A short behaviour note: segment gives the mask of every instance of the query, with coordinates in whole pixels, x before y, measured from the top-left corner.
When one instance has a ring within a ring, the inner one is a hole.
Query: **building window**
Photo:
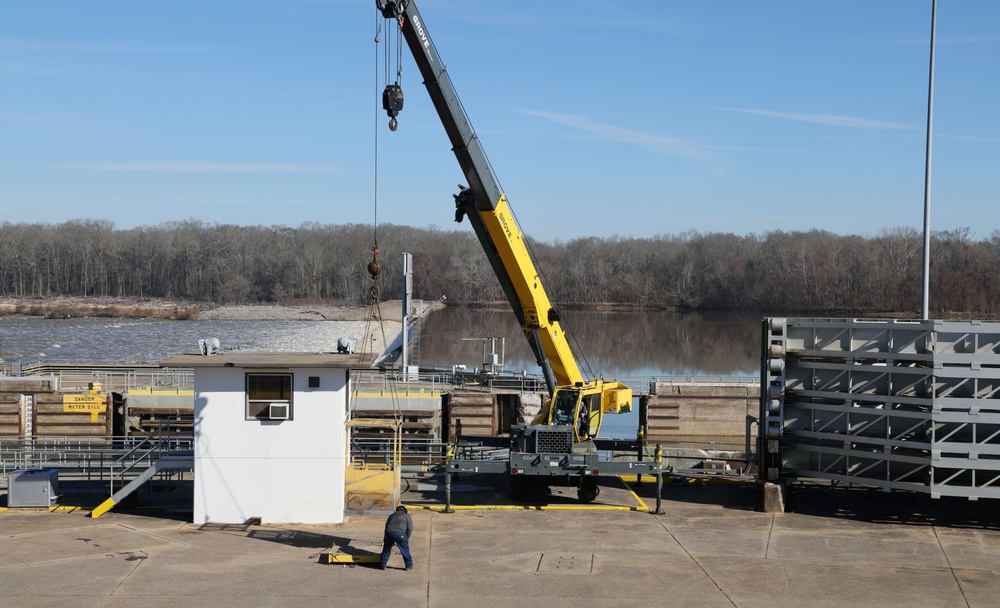
[[[293,384],[291,374],[261,374],[255,373],[246,375],[246,420],[293,420],[292,388]]]

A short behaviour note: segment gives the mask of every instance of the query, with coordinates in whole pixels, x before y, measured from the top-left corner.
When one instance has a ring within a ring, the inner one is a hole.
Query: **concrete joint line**
[[[658,517],[657,521],[674,541],[684,552],[687,556],[703,573],[729,602],[735,608],[737,605],[733,600],[697,559],[679,540]]]
[[[950,571],[962,596],[962,598],[968,608],[971,605],[966,595],[962,584],[955,569],[951,563],[949,556],[942,543],[939,535],[936,526],[932,526],[935,538],[941,550]]]
[[[96,553],[88,555],[83,555],[58,558],[8,566],[0,566],[0,572],[30,568],[34,568],[40,566],[46,566],[82,560],[92,560],[98,558],[107,558],[122,554],[134,553],[137,551],[123,551],[112,553]]]
[[[127,561],[131,560],[136,562],[133,568],[129,570],[119,583],[114,588],[108,595],[111,596],[115,596],[118,591],[139,567],[149,557],[147,553],[143,551],[127,551],[108,555],[112,557],[123,555],[128,555]]]
[[[428,531],[427,550],[424,560],[426,563],[427,570],[430,571],[431,566],[430,559],[432,554],[433,542],[433,517],[428,520]],[[428,576],[427,578],[425,602],[428,608],[431,606],[431,585],[432,577]]]
[[[775,514],[771,514],[771,520],[767,540],[765,551],[764,559],[768,559],[772,536],[775,520]]]
[[[141,535],[162,541],[173,545],[184,546],[189,546],[191,544],[173,539],[151,532],[146,531],[126,525],[119,524],[119,527]]]
[[[85,526],[65,528],[60,528],[53,530],[48,530],[44,531],[2,536],[1,538],[11,539],[28,538],[62,533],[67,532],[83,530],[82,531],[106,528],[121,527],[117,524],[109,523],[91,526]]]

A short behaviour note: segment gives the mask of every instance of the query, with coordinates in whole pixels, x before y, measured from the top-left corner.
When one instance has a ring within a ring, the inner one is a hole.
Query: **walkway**
[[[758,606],[771,608],[809,606],[995,606],[1000,593],[1000,516],[993,501],[931,500],[923,496],[813,487],[795,489],[790,496],[791,513],[771,515],[754,511],[759,490],[748,484],[693,483],[664,487],[664,516],[632,511],[461,510],[449,515],[419,506],[431,505],[435,487],[411,487],[403,499],[413,506],[415,571],[404,572],[400,556],[393,555],[389,569],[325,564],[328,552],[370,553],[379,550],[383,518],[354,517],[342,525],[194,525],[162,511],[113,511],[94,521],[83,511],[6,510],[0,513],[0,606],[36,607],[203,606],[217,608],[255,606],[324,607],[343,601],[365,605],[447,607],[545,606],[549,607]],[[653,504],[655,484],[633,488],[646,504]],[[607,501],[628,501],[630,493],[611,489]],[[548,501],[554,505],[565,500],[559,490]],[[489,489],[477,501],[492,500]]]

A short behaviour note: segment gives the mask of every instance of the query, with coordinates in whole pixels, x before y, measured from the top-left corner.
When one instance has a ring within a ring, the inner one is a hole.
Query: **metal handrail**
[[[166,451],[170,451],[169,446],[173,438],[171,434],[173,423],[178,421],[175,417],[170,417],[156,429],[127,452],[120,456],[108,466],[110,488],[113,494],[116,479],[123,479],[126,474],[145,460],[148,466],[152,466],[152,456],[155,452],[159,457],[164,451],[164,443],[168,444]],[[143,454],[135,458],[130,458],[136,453],[148,446]],[[123,465],[116,477],[114,468],[118,465]],[[167,436],[163,437],[165,431]]]
[[[78,383],[88,378],[92,381],[101,383],[103,390],[109,392],[127,392],[141,387],[166,388],[186,390],[194,388],[194,369],[180,368],[139,367],[127,370],[128,365],[107,364],[27,363],[21,367],[21,376],[50,377],[60,387]]]
[[[116,472],[119,478],[144,461],[149,461],[153,454],[193,449],[193,439],[188,436],[177,435],[171,424],[178,420],[170,419],[148,437],[122,436],[0,437],[0,477],[5,479],[15,470],[55,467],[78,470],[85,474],[87,482],[104,482],[107,475],[113,484],[116,474],[115,467],[122,467]],[[151,447],[137,458],[133,457],[148,443]],[[156,445],[151,446],[151,440],[155,435]],[[131,456],[133,461],[127,462]]]

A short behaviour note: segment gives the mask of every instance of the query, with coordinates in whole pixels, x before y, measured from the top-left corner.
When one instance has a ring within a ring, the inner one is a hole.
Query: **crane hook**
[[[390,131],[391,131],[395,132],[398,128],[398,122],[396,118],[392,117],[388,123]]]

